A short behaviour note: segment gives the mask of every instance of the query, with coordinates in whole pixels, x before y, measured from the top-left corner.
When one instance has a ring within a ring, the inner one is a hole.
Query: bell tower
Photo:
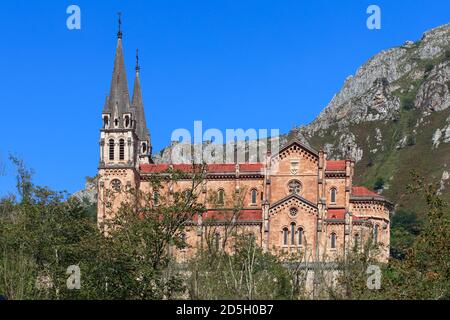
[[[117,43],[109,95],[106,98],[102,113],[102,126],[100,130],[100,158],[98,174],[99,178],[98,193],[98,221],[100,222],[112,213],[106,211],[109,206],[109,194],[115,194],[113,202],[118,202],[116,209],[120,204],[120,200],[126,190],[130,188],[138,188],[140,183],[139,172],[140,163],[151,163],[151,144],[149,132],[146,125],[139,74],[140,70],[138,58],[136,54],[136,76],[131,104],[128,88],[122,42],[121,17],[119,13],[119,29],[117,35]]]

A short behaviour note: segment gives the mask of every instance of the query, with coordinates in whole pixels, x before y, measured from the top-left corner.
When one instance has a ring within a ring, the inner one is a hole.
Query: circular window
[[[298,212],[298,209],[294,207],[292,208],[290,208],[289,212],[291,216],[297,216]]]
[[[117,179],[113,179],[115,180],[112,180],[111,185],[113,190],[117,192],[120,191],[121,187],[121,181]]]
[[[301,192],[302,187],[300,182],[297,180],[293,180],[288,183],[288,189],[290,194],[300,194]]]

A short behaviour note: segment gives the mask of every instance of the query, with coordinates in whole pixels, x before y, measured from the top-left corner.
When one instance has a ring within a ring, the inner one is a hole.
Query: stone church
[[[181,257],[188,258],[205,242],[206,230],[214,226],[214,243],[219,247],[224,238],[225,226],[230,223],[238,230],[252,234],[263,249],[275,253],[302,253],[306,262],[332,261],[344,258],[353,250],[362,250],[367,241],[377,245],[377,259],[386,262],[389,256],[391,202],[364,187],[352,185],[355,163],[351,159],[328,160],[326,152],[316,150],[296,139],[296,134],[293,130],[288,141],[276,154],[267,154],[266,160],[255,163],[229,163],[208,165],[200,197],[209,211],[192,219],[186,226],[183,237],[188,246],[176,253]],[[105,204],[108,191],[118,191],[128,187],[136,188],[151,193],[150,176],[161,174],[170,168],[188,171],[188,165],[174,164],[154,164],[152,160],[152,144],[145,118],[140,81],[140,70],[137,58],[133,92],[130,100],[124,61],[121,33],[119,29],[111,86],[102,111],[102,127],[100,131],[100,149],[98,207],[98,222],[108,217],[108,209]],[[236,192],[242,195],[243,202],[240,212],[229,222],[227,212],[233,210],[228,205]],[[209,204],[207,196],[212,193],[218,194],[222,206]],[[190,181],[179,181],[175,187],[180,190],[189,185]],[[112,209],[119,204],[115,202]]]

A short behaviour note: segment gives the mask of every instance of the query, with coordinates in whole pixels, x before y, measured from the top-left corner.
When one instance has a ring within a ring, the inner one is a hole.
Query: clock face
[[[113,190],[117,192],[120,191],[121,187],[121,181],[117,179],[113,179],[115,180],[112,180],[111,185]]]

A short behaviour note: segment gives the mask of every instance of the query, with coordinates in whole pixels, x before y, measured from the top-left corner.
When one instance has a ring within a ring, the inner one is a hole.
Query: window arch
[[[187,244],[187,237],[186,233],[181,233],[180,236],[180,241],[182,246],[186,246]]]
[[[125,124],[125,126],[127,129],[130,125],[130,117],[129,115],[125,115],[125,122],[124,120]]]
[[[125,141],[124,139],[120,139],[119,142],[119,160],[125,160]]]
[[[298,245],[301,246],[303,245],[304,239],[304,230],[301,226],[298,230]]]
[[[373,236],[373,240],[374,244],[378,244],[379,230],[379,226],[376,224],[374,227]]]
[[[225,193],[224,189],[219,189],[218,192],[218,203],[219,205],[223,205],[225,200]]]
[[[286,246],[288,245],[288,235],[289,231],[287,227],[283,228],[283,245]]]
[[[156,190],[153,194],[153,201],[155,206],[157,206],[159,203],[159,194]]]
[[[217,231],[214,235],[214,243],[215,249],[217,252],[220,248],[220,235]]]
[[[332,188],[330,191],[330,202],[332,203],[336,203],[337,194],[337,190],[336,188]]]
[[[147,146],[145,142],[143,142],[142,145],[142,152],[144,155],[147,151]]]
[[[332,233],[331,236],[331,249],[336,249],[336,233]]]
[[[291,245],[294,246],[295,244],[296,225],[295,223],[291,223]]]
[[[253,204],[257,204],[257,191],[256,189],[252,189],[251,192],[251,203]]]
[[[110,139],[109,142],[109,160],[112,161],[113,161],[115,157],[114,158],[115,152],[115,141],[112,139]]]
[[[301,185],[300,181],[296,180],[291,180],[288,184],[288,189],[290,194],[300,194],[302,186]]]
[[[354,237],[354,246],[355,250],[358,250],[360,245],[360,237],[359,233],[356,233]]]

